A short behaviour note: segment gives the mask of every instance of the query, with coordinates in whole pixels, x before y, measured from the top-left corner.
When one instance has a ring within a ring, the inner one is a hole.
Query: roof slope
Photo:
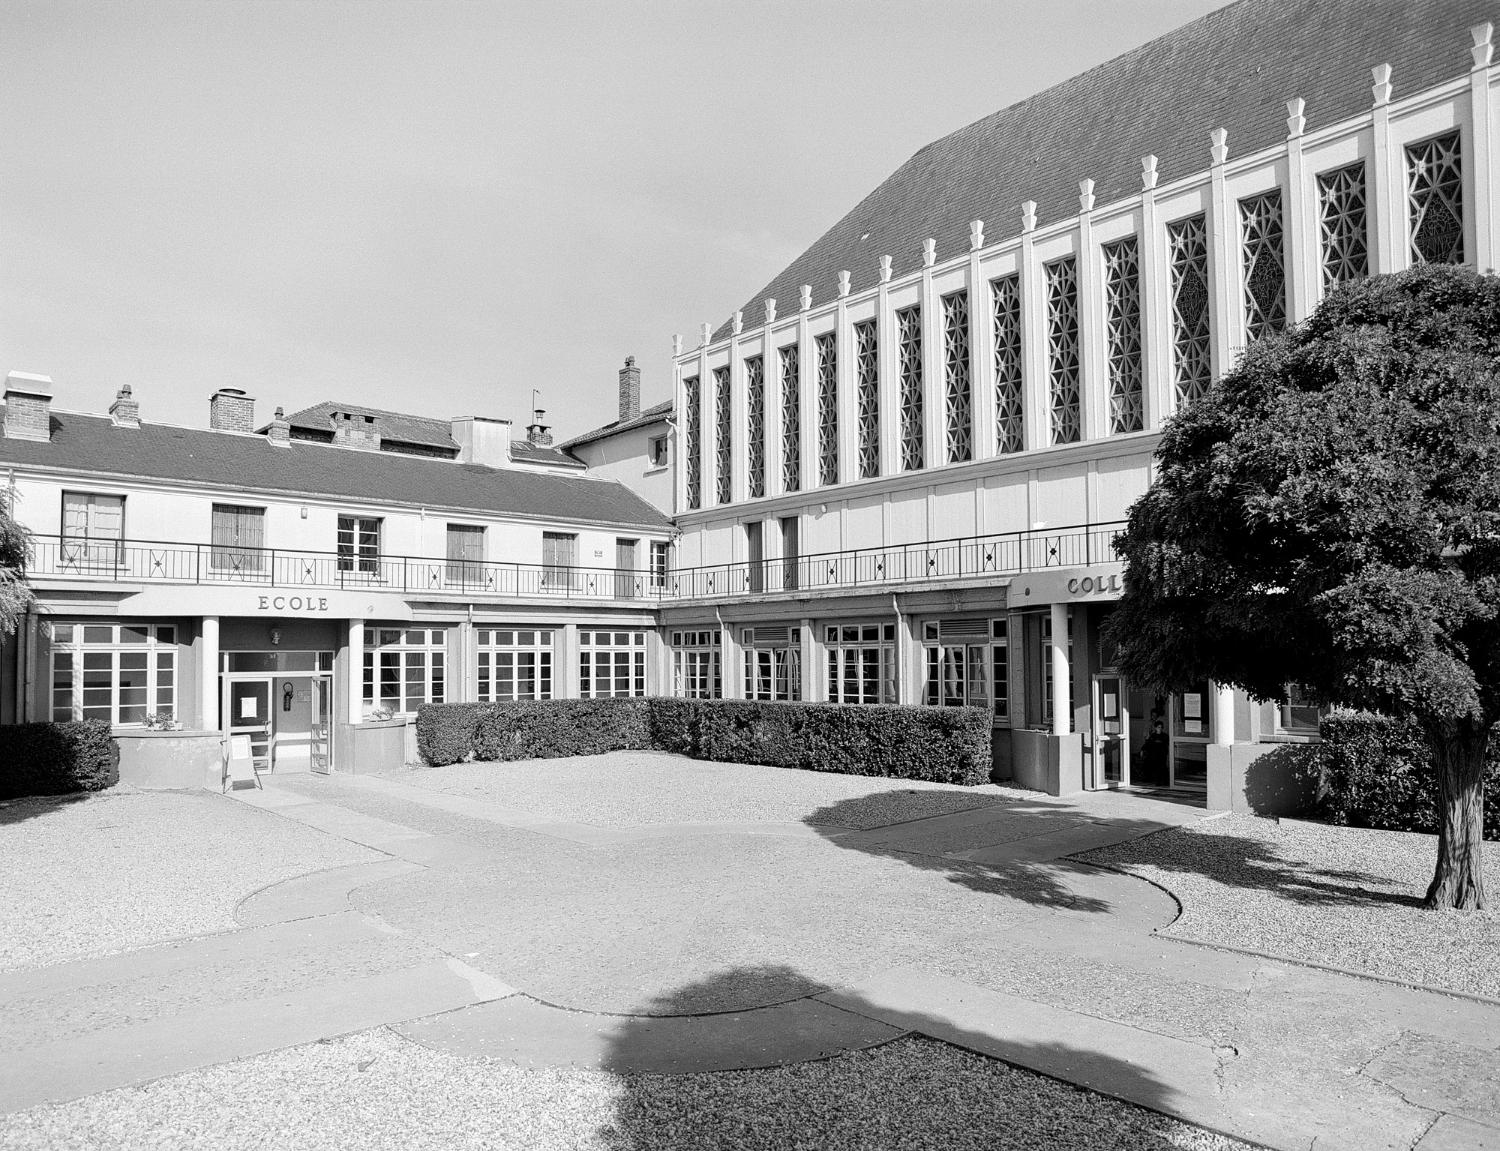
[[[529,440],[514,440],[511,444],[511,455],[513,460],[530,464],[546,465],[575,470],[585,469],[587,465],[581,461],[567,454],[562,446],[532,444]]]
[[[608,436],[647,425],[659,421],[671,411],[674,402],[667,400],[659,403],[643,410],[635,419],[627,421],[617,420],[598,428],[567,440],[560,446],[564,449],[570,449],[575,446],[589,443]]]
[[[891,255],[896,277],[920,267],[923,240],[934,237],[939,262],[969,250],[968,221],[983,218],[991,242],[1020,233],[1020,204],[1035,199],[1039,227],[1078,214],[1078,181],[1092,177],[1099,207],[1140,193],[1141,156],[1155,153],[1162,185],[1209,167],[1211,129],[1225,127],[1231,158],[1275,145],[1285,138],[1286,100],[1304,97],[1308,131],[1368,111],[1372,102],[1370,68],[1389,62],[1395,99],[1468,72],[1468,27],[1500,18],[1497,0],[1241,0],[925,146],[744,305],[748,325],[759,325],[767,297],[794,308],[802,285],[811,284],[815,303],[835,297],[839,270],[849,270],[855,292],[877,283],[880,256]]]
[[[286,446],[274,446],[266,437],[143,423],[139,428],[116,427],[108,417],[53,411],[51,443],[0,438],[0,463],[211,485],[246,491],[282,492],[595,524],[664,528],[670,522],[660,511],[619,483],[571,475],[487,467],[430,457],[348,449],[295,440]]]
[[[290,414],[286,418],[292,427],[331,433],[331,417],[336,411],[377,417],[380,422],[380,432],[383,439],[399,442],[445,448],[456,452],[459,446],[451,435],[451,422],[332,401],[325,401]]]

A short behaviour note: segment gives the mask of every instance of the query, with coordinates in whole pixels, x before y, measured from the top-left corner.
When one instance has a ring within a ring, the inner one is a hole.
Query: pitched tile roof
[[[565,441],[561,446],[565,450],[575,446],[592,442],[605,437],[660,421],[672,410],[673,402],[669,400],[657,404],[643,410],[638,417],[629,421],[618,420]]]
[[[324,401],[286,416],[291,427],[332,434],[330,418],[335,411],[378,417],[381,438],[398,442],[445,448],[456,452],[459,446],[451,437],[451,421],[417,416],[332,401]]]
[[[1304,97],[1308,131],[1369,111],[1372,66],[1391,63],[1395,99],[1465,74],[1470,66],[1468,27],[1498,16],[1496,0],[1241,0],[925,146],[744,305],[746,326],[760,325],[765,298],[777,298],[782,315],[796,307],[802,284],[811,284],[815,304],[835,298],[839,271],[848,269],[855,292],[877,283],[880,256],[891,255],[896,277],[920,267],[922,243],[932,236],[939,262],[969,250],[969,221],[983,218],[990,243],[1019,234],[1021,203],[1035,199],[1039,227],[1077,215],[1079,180],[1092,177],[1098,207],[1140,193],[1141,156],[1156,154],[1161,185],[1209,167],[1211,129],[1225,127],[1231,158],[1272,146],[1285,138],[1286,99]],[[728,335],[727,322],[713,337]]]
[[[194,483],[239,492],[286,493],[582,523],[664,529],[670,522],[660,511],[619,483],[570,475],[487,467],[430,457],[349,449],[295,439],[287,446],[274,446],[266,437],[144,423],[138,428],[115,427],[109,418],[53,410],[50,443],[0,437],[0,465],[53,467],[79,473]]]
[[[543,445],[533,445],[527,440],[516,440],[511,443],[511,456],[515,460],[531,463],[549,465],[576,470],[585,469],[587,465],[568,454],[561,446]]]

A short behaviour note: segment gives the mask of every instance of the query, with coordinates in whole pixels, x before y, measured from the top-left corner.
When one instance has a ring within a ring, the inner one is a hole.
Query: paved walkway
[[[1500,1148],[1500,1007],[1199,947],[1151,934],[1177,914],[1173,899],[1148,883],[1070,862],[1065,856],[1203,817],[1196,809],[1125,795],[991,802],[924,818],[903,818],[902,803],[923,811],[933,792],[892,793],[822,809],[804,821],[612,826],[572,821],[383,777],[285,777],[235,798],[384,853],[386,860],[316,873],[257,892],[238,907],[239,931],[93,960],[0,976],[0,1039],[12,1057],[0,1084],[0,1112],[24,1108],[382,1024],[433,1048],[530,1064],[673,1072],[768,1066],[856,1050],[916,1031],[1276,1148]]]

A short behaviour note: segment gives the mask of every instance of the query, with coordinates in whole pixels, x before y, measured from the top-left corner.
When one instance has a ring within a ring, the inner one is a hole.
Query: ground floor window
[[[363,702],[367,707],[388,709],[393,713],[412,713],[423,703],[441,703],[445,701],[446,631],[442,628],[391,628],[367,627],[365,631],[363,665]]]
[[[829,694],[829,702],[864,704],[896,703],[898,698],[896,686],[897,665],[894,624],[858,624],[826,627]]]
[[[544,700],[552,698],[553,631],[480,627],[476,632],[477,664],[476,692],[478,703],[512,700]]]
[[[1318,735],[1320,722],[1327,709],[1312,698],[1300,683],[1288,683],[1285,698],[1277,706],[1277,730],[1279,734],[1296,735]]]
[[[999,666],[993,658],[992,624],[989,620],[932,621],[923,625],[926,678],[924,701],[928,706],[974,706],[988,709],[995,703],[996,693],[992,687],[992,676]]]
[[[746,699],[773,701],[799,701],[802,697],[801,652],[801,628],[784,627],[752,627],[743,629],[744,657],[744,689]]]
[[[1028,613],[1020,618],[1024,637],[1023,649],[1025,680],[1025,724],[1029,729],[1046,729],[1051,727],[1054,689],[1052,673],[1052,651],[1053,637],[1050,611]],[[1073,622],[1070,614],[1068,624],[1067,647],[1069,668],[1073,667]]]
[[[580,698],[594,698],[644,696],[646,691],[645,631],[579,630],[580,656]]]
[[[721,632],[717,630],[675,631],[671,633],[671,645],[673,649],[673,685],[674,695],[685,698],[704,699],[722,698],[722,681]]]
[[[176,626],[144,623],[56,623],[51,624],[51,718],[56,722],[98,718],[115,726],[143,724],[150,713],[176,718]]]

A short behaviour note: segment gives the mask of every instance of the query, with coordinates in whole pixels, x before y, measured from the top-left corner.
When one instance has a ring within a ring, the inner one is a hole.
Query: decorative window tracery
[[[834,332],[816,336],[814,344],[818,389],[819,467],[819,480],[822,485],[838,484],[839,474],[837,372],[836,336]]]
[[[1139,255],[1136,237],[1130,236],[1103,247],[1109,401],[1109,435],[1140,431],[1143,426],[1143,373],[1142,369]]]
[[[749,497],[754,498],[765,496],[765,399],[763,358],[758,355],[746,359],[747,429],[747,462]]]
[[[880,473],[880,443],[878,337],[876,321],[872,319],[854,324],[854,333],[856,360],[856,386],[858,409],[859,460],[861,478],[877,477]]]
[[[1167,228],[1170,272],[1172,367],[1175,396],[1179,408],[1201,396],[1211,384],[1212,374],[1210,304],[1205,216],[1198,214],[1169,224]]]
[[[924,468],[924,421],[921,312],[920,306],[913,306],[897,311],[897,323],[900,389],[901,457],[903,470],[914,470]]]
[[[1051,444],[1076,443],[1081,437],[1077,283],[1076,258],[1069,256],[1045,265],[1047,309],[1048,363]]]
[[[726,366],[714,369],[716,397],[716,441],[717,499],[720,504],[731,502],[732,495],[732,437],[730,369]]]
[[[1252,343],[1266,335],[1284,329],[1286,322],[1286,294],[1284,260],[1282,203],[1280,189],[1274,189],[1265,193],[1243,199],[1239,203],[1242,232],[1242,254],[1245,272],[1244,295],[1247,338]]]
[[[1460,263],[1464,262],[1461,141],[1459,133],[1455,131],[1406,147],[1412,263]]]
[[[1024,388],[1022,346],[1020,276],[1015,274],[991,281],[994,323],[994,363],[997,452],[1001,454],[1021,451],[1023,447],[1023,400]]]
[[[701,505],[701,391],[699,378],[695,376],[684,380],[686,400],[686,469],[687,502],[689,509],[698,509]]]
[[[1339,284],[1358,281],[1368,276],[1367,198],[1363,161],[1317,176],[1319,194],[1322,275],[1325,291]]]
[[[947,457],[949,463],[967,462],[973,456],[972,410],[968,292],[963,290],[943,297],[944,357]]]
[[[779,362],[781,400],[782,484],[784,492],[800,491],[801,462],[800,393],[800,369],[798,344],[791,344],[779,350]]]

